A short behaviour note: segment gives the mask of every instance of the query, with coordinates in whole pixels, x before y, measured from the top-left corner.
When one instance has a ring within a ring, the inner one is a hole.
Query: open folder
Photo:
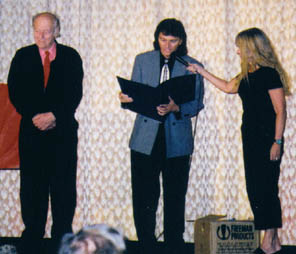
[[[195,85],[196,75],[186,75],[172,78],[162,83],[156,87],[149,86],[149,85],[129,80],[119,77],[117,77],[122,92],[132,98],[133,98],[133,102],[129,103],[124,103],[124,107],[130,110],[148,117],[161,121],[165,121],[165,116],[160,116],[157,112],[156,107],[162,104],[169,104],[169,97],[171,97],[177,105],[179,105],[191,101],[195,99]]]

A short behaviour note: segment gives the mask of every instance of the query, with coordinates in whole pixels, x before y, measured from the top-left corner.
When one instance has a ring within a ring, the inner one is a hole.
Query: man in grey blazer
[[[133,205],[134,219],[137,235],[142,253],[155,253],[157,240],[155,236],[156,214],[160,193],[160,173],[162,173],[164,216],[164,236],[166,253],[183,253],[184,243],[183,237],[185,220],[185,199],[187,190],[190,167],[189,162],[193,149],[194,142],[192,132],[191,118],[197,115],[203,108],[203,98],[204,90],[202,77],[197,74],[195,97],[193,101],[178,105],[170,98],[168,104],[158,105],[157,110],[158,114],[165,117],[165,122],[161,122],[137,113],[129,145],[131,152],[131,168]],[[165,19],[158,24],[155,33],[154,50],[138,55],[135,60],[132,76],[132,80],[155,87],[159,85],[163,79],[163,70],[166,64],[168,68],[169,78],[191,74],[182,63],[176,60],[176,56],[182,57],[187,62],[201,64],[187,55],[186,32],[181,22],[175,19]],[[119,97],[124,109],[128,103],[134,100],[121,92]]]

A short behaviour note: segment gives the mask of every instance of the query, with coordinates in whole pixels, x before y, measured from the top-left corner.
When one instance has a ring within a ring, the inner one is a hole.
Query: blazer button
[[[147,122],[147,119],[144,119],[144,122]]]
[[[172,125],[176,125],[175,121],[174,123],[173,121]]]

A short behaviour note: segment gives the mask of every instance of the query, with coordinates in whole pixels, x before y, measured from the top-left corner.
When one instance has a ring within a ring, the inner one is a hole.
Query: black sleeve
[[[264,72],[264,76],[266,80],[264,83],[266,87],[264,87],[268,90],[272,89],[281,88],[283,87],[283,85],[281,81],[279,73],[274,69],[270,68],[266,68]]]
[[[27,71],[23,69],[26,65],[25,59],[26,57],[22,51],[23,50],[18,50],[13,58],[11,62],[7,84],[8,82],[9,97],[11,102],[19,113],[24,117],[32,118],[39,111],[36,111],[38,102],[36,100],[32,100],[32,95],[30,89],[28,89],[29,84],[26,80],[25,75]],[[31,75],[30,73],[27,75]]]
[[[82,97],[83,91],[82,80],[83,82],[83,67],[82,60],[78,52],[73,49],[65,55],[65,63],[64,63],[67,67],[64,73],[60,74],[65,77],[63,87],[64,91],[63,92],[63,97],[59,103],[54,103],[50,108],[55,116],[56,117],[57,125],[64,124],[69,121],[73,121],[73,117],[77,108],[78,107]]]

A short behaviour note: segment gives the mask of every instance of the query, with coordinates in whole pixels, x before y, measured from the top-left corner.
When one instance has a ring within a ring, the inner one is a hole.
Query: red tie
[[[48,80],[50,71],[50,64],[49,53],[50,55],[49,51],[46,51],[45,53],[46,55],[44,61],[44,67],[43,65],[44,73],[44,87],[48,86],[47,85]]]

